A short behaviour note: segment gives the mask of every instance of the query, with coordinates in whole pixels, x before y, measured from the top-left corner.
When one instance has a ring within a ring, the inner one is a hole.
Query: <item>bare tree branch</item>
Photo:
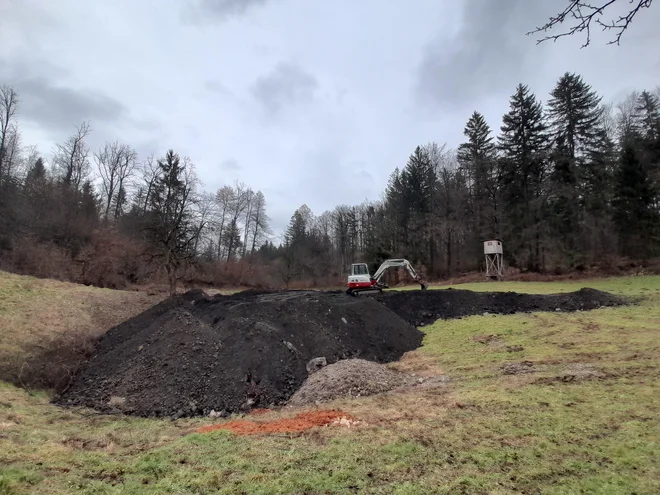
[[[620,0],[610,0],[602,1],[599,5],[579,0],[570,0],[565,9],[555,16],[551,16],[549,20],[543,25],[525,34],[530,35],[547,32],[562,24],[568,20],[573,22],[569,28],[557,34],[549,35],[537,40],[537,44],[550,40],[555,41],[563,37],[571,36],[578,33],[585,33],[587,39],[581,48],[587,47],[591,41],[591,28],[593,23],[602,28],[602,31],[613,31],[616,36],[606,44],[620,44],[621,37],[641,9],[650,7],[654,0],[629,0],[630,9],[626,15],[615,17],[608,21],[603,21],[602,17],[605,10]]]
[[[77,189],[89,173],[89,148],[85,142],[85,140],[92,130],[88,122],[83,122],[67,140],[64,144],[58,144],[56,150],[54,161],[55,165],[60,168],[63,182],[69,186],[73,186]]]

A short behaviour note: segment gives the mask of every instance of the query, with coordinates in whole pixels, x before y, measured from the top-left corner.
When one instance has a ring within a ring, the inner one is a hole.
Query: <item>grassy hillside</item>
[[[66,375],[65,368],[75,366],[76,353],[84,353],[90,342],[113,326],[157,303],[163,296],[151,296],[141,292],[121,291],[102,289],[52,280],[29,277],[0,272],[0,379],[10,380],[36,386],[41,379],[48,379],[48,375]]]
[[[154,420],[95,415],[89,411],[67,410],[49,405],[44,395],[33,395],[9,385],[0,385],[0,493],[87,494],[197,493],[201,494],[346,493],[414,494],[435,493],[543,493],[660,494],[660,364],[660,277],[633,277],[585,282],[463,284],[460,289],[559,292],[589,286],[643,299],[633,306],[574,313],[544,313],[504,316],[485,315],[440,322],[425,328],[424,347],[406,356],[397,366],[422,372],[437,369],[445,372],[454,380],[444,388],[334,402],[331,406],[341,408],[364,422],[357,428],[324,428],[300,434],[243,438],[221,431],[205,434],[194,433],[194,428],[215,422],[209,419]],[[87,290],[66,285],[40,298],[75,301],[78,296],[64,296],[68,290]],[[33,316],[21,315],[24,298],[18,298],[13,305],[14,319],[27,329]],[[264,419],[292,413],[276,412],[259,417]],[[508,370],[534,373],[503,374],[502,367]],[[10,341],[16,346],[15,328]],[[68,319],[68,311],[57,313]]]

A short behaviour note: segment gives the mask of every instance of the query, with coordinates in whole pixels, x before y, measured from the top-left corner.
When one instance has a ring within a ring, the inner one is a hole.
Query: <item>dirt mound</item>
[[[313,358],[324,357],[330,365],[342,359],[357,358],[378,362],[390,362],[421,344],[422,333],[372,298],[351,298],[342,293],[307,291],[263,292],[253,291],[226,296],[207,297],[202,291],[191,291],[182,296],[171,298],[114,328],[101,338],[92,357],[77,375],[69,388],[54,401],[59,404],[87,406],[102,411],[120,410],[126,413],[145,416],[172,416],[177,417],[208,414],[212,411],[236,412],[284,404],[309,376],[305,365]]]
[[[380,364],[360,359],[350,359],[341,361],[325,367],[311,375],[291,398],[287,404],[296,407],[303,406],[331,400],[338,398],[367,396],[388,391],[400,386],[415,383],[415,378],[403,373],[391,370]]]
[[[538,311],[565,311],[588,310],[606,306],[613,306],[625,304],[625,300],[611,294],[593,289],[584,288],[575,292],[560,294],[541,295],[510,292],[476,292],[455,289],[429,290],[386,291],[373,297],[407,321],[417,327],[433,323],[439,319],[446,319],[486,313],[503,314]]]

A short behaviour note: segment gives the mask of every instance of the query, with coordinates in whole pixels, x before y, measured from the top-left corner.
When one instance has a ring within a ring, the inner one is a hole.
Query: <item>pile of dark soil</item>
[[[440,319],[487,313],[505,314],[534,311],[573,311],[623,304],[624,300],[606,293],[590,289],[559,295],[534,295],[511,293],[481,293],[451,289],[422,291],[390,291],[376,296],[350,297],[343,292],[297,291],[247,291],[228,296],[208,297],[201,289],[168,299],[109,331],[98,342],[94,354],[75,376],[71,384],[54,402],[61,405],[86,406],[105,412],[115,411],[144,416],[169,416],[178,417],[214,413],[226,414],[285,404],[313,372],[305,387],[291,402],[302,404],[341,396],[377,393],[396,386],[403,377],[372,363],[389,363],[421,345],[423,334],[415,328]],[[512,373],[527,372],[532,368],[524,366],[520,369],[503,370]],[[497,341],[487,336],[483,343],[495,345]],[[335,365],[339,360],[365,360]],[[317,366],[330,365],[315,372]]]
[[[59,404],[91,407],[104,412],[115,411],[144,416],[187,416],[207,414],[213,411],[238,412],[260,407],[270,407],[285,403],[309,376],[305,365],[313,358],[324,357],[331,364],[343,359],[358,358],[381,363],[395,360],[421,344],[423,334],[371,297],[353,298],[341,293],[306,291],[262,292],[248,291],[228,296],[207,297],[203,291],[192,291],[166,301],[112,329],[99,340],[94,354],[74,379],[71,385],[54,401]]]
[[[398,315],[416,327],[430,324],[439,319],[445,319],[485,313],[504,314],[538,311],[566,311],[589,310],[605,306],[615,306],[625,304],[625,300],[611,294],[593,289],[585,288],[575,292],[560,294],[541,295],[510,292],[476,292],[452,289],[436,290],[426,290],[388,291],[372,296]]]

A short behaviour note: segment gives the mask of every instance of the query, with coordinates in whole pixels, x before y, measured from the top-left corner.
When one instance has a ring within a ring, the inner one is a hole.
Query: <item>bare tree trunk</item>
[[[176,295],[177,290],[177,286],[176,267],[171,264],[173,263],[169,262],[166,265],[166,269],[168,277],[169,293],[170,297]]]
[[[254,222],[254,227],[251,246],[251,253],[255,252],[256,243],[259,232],[261,220],[261,215],[262,205],[259,203],[257,203],[256,208]]]
[[[0,180],[4,173],[7,142],[9,136],[9,132],[12,119],[17,110],[18,102],[18,95],[14,90],[14,89],[7,86],[1,86],[0,89]]]
[[[252,214],[253,198],[254,194],[252,190],[248,189],[246,192],[246,199],[245,218],[244,233],[243,238],[242,257],[244,257],[246,253],[247,249],[248,237],[251,224],[252,220]]]

